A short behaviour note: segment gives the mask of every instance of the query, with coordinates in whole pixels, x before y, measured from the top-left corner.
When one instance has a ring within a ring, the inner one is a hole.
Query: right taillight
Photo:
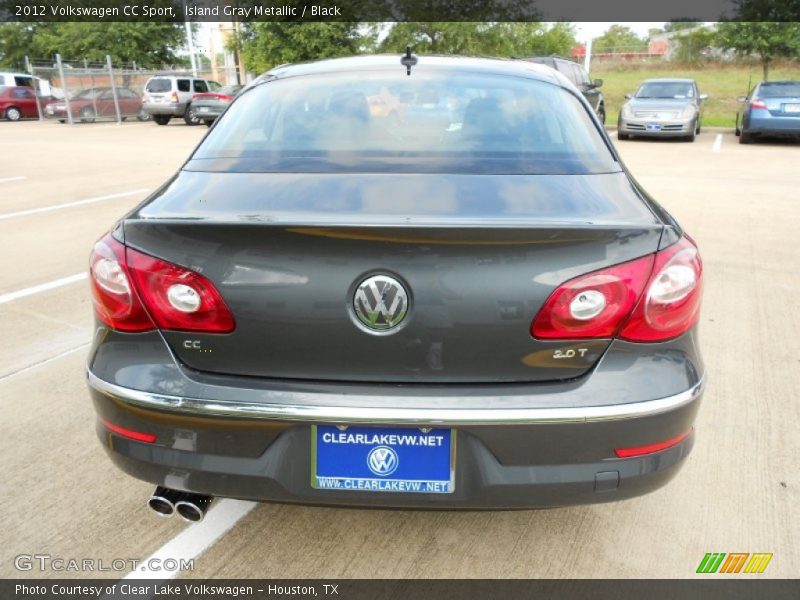
[[[625,340],[639,342],[655,342],[674,338],[684,333],[695,324],[699,316],[702,292],[702,262],[696,245],[685,236],[675,244],[656,254],[653,273],[646,287],[645,292],[635,308],[630,318],[620,331],[619,337]]]
[[[658,342],[676,337],[687,331],[698,319],[702,288],[702,264],[695,244],[685,236],[671,246],[659,252],[577,277],[563,283],[556,288],[541,308],[531,324],[531,333],[536,339],[569,340],[607,338],[616,337],[633,342]]]
[[[211,333],[226,333],[235,329],[234,319],[223,299],[212,283],[200,274],[181,266],[141,253],[120,243],[109,234],[96,243],[90,258],[90,274],[96,314],[101,321],[118,331],[139,332],[159,328],[164,329]]]

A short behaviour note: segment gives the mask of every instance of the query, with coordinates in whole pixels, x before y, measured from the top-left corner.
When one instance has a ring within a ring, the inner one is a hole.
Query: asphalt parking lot
[[[773,142],[740,147],[732,133],[703,132],[695,143],[638,141],[616,142],[628,166],[648,191],[676,216],[700,245],[707,273],[700,337],[710,376],[698,421],[696,446],[683,471],[667,487],[645,497],[613,504],[535,511],[465,513],[334,509],[218,501],[203,524],[190,526],[177,519],[156,519],[145,505],[153,486],[129,478],[113,467],[96,439],[83,368],[91,333],[91,301],[84,273],[91,244],[115,221],[171,175],[207,129],[175,123],[165,127],[139,123],[62,126],[49,122],[0,123],[0,332],[0,453],[3,458],[3,542],[0,552],[0,577],[124,577],[128,570],[105,572],[17,571],[14,557],[36,554],[65,558],[124,559],[196,556],[192,577],[379,578],[431,577],[576,578],[690,578],[706,552],[766,552],[775,554],[763,577],[796,577],[800,560],[800,303],[800,210],[798,203],[800,144]]]

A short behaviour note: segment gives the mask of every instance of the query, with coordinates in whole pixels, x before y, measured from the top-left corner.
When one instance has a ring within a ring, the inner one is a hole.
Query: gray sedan
[[[627,101],[619,113],[617,138],[621,140],[629,139],[633,135],[639,136],[680,138],[692,142],[700,132],[703,107],[703,102],[708,96],[704,94],[700,94],[696,82],[691,79],[651,79],[645,81],[633,95],[626,95]]]
[[[211,125],[215,119],[219,117],[230,104],[243,86],[237,85],[232,86],[226,86],[212,92],[195,94],[192,99],[191,106],[194,114],[198,120],[202,120],[207,126]]]
[[[703,272],[698,248],[677,222],[632,179],[585,98],[568,80],[548,67],[521,61],[431,57],[367,56],[276,67],[242,91],[172,179],[121,220],[95,245],[89,265],[97,324],[87,372],[99,438],[111,459],[126,473],[158,486],[147,502],[157,514],[199,521],[214,496],[293,503],[402,508],[524,508],[615,501],[650,492],[670,481],[691,451],[705,376],[697,339]],[[426,92],[465,99],[433,121],[423,110],[408,110]],[[401,121],[369,109],[376,95],[398,109]]]

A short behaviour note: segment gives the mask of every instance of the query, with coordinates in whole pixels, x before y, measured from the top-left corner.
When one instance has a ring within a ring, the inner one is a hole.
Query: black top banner
[[[331,21],[370,22],[437,21],[468,21],[487,22],[510,21],[652,22],[679,21],[711,21],[728,20],[774,22],[800,21],[800,2],[795,0],[490,0],[135,0],[116,2],[101,0],[0,0],[0,20],[9,22],[83,21],[100,22],[131,21],[149,22],[278,21],[318,22]]]

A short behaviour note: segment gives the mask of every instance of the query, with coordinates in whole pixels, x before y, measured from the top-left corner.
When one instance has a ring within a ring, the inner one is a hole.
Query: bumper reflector
[[[622,458],[626,458],[640,456],[649,454],[664,450],[680,443],[690,434],[692,429],[680,435],[664,441],[651,444],[627,448],[619,448],[614,451],[617,457]]]
[[[128,429],[113,424],[101,418],[99,419],[108,430],[121,436],[133,440],[148,443],[154,443],[158,439],[156,435],[136,431]]]

